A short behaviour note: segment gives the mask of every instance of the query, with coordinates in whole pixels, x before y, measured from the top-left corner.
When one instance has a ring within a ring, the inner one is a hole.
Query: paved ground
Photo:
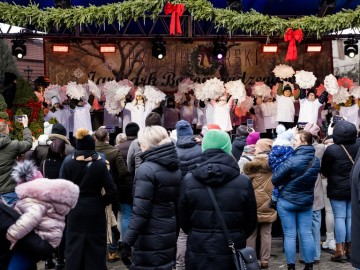
[[[285,254],[283,253],[283,249],[282,238],[273,238],[272,245],[272,249],[271,256],[269,264],[269,270],[273,270],[280,269],[287,270],[287,266],[285,260]],[[314,270],[347,270],[354,269],[350,263],[335,263],[330,260],[331,255],[323,250],[321,254],[321,259],[319,264],[314,266]],[[119,261],[114,263],[108,263],[108,270],[123,270],[128,269],[122,264],[123,263]],[[44,262],[40,262],[38,265],[38,270],[44,270]],[[297,269],[302,269],[305,267],[297,262]]]

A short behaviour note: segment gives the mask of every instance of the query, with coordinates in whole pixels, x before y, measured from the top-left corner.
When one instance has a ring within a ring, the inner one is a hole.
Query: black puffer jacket
[[[178,199],[181,180],[181,175],[178,164],[179,163],[175,147],[173,143],[168,143],[144,152],[141,157],[143,161],[136,171],[135,178],[134,196],[133,205],[133,212],[128,229],[123,239],[123,242],[135,248],[132,255],[133,262],[132,269],[151,270],[149,269],[166,270],[171,270],[175,252],[176,240],[176,226],[175,203]]]
[[[193,138],[193,136],[180,136],[182,137],[178,137],[178,139],[176,143],[176,148],[180,163],[180,169],[182,173],[182,176],[184,176],[190,171],[195,168],[197,163],[200,161],[202,152],[201,150],[201,146],[196,143]]]
[[[224,237],[223,232],[207,190],[205,186],[211,186],[218,204],[221,210],[228,229],[237,249],[246,247],[246,238],[253,232],[257,224],[257,213],[256,202],[253,188],[249,179],[245,176],[240,174],[238,165],[234,158],[221,150],[213,149],[209,149],[203,153],[201,161],[193,171],[186,175],[182,182],[179,208],[180,224],[185,233],[188,233],[186,256],[186,270],[198,270],[230,270],[235,269],[232,257],[232,253]]]
[[[321,165],[321,173],[328,179],[327,194],[329,199],[342,200],[351,200],[351,185],[350,176],[353,165],[352,162],[341,145],[345,147],[354,161],[360,145],[360,143],[357,137],[357,131],[355,125],[347,121],[338,121],[334,127],[333,138],[334,144],[327,147],[324,153]]]
[[[246,137],[244,136],[239,136],[241,137],[236,137],[232,143],[232,154],[238,162],[243,152],[244,148],[246,145]]]

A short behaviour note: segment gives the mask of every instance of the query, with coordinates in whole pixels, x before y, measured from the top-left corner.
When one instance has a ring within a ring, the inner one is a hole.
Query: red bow
[[[297,60],[297,54],[296,41],[301,42],[303,38],[303,33],[301,29],[293,30],[290,28],[288,28],[284,36],[284,40],[285,42],[289,41],[288,52],[287,50],[286,61],[289,60],[291,61],[296,60]]]
[[[176,4],[166,3],[165,7],[164,8],[164,12],[166,15],[171,14],[172,14],[170,25],[170,34],[173,35],[178,34],[182,34],[181,26],[180,21],[180,16],[184,13],[185,7],[184,9],[184,4]]]
[[[31,115],[29,121],[30,124],[34,119],[37,120],[38,120],[39,116],[39,112],[42,106],[42,102],[38,101],[37,102],[32,99],[27,103],[25,104],[14,104],[14,107],[26,107],[31,108]]]

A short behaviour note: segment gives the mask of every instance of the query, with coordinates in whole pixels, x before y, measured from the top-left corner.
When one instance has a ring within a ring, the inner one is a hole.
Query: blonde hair
[[[165,128],[164,128],[160,126],[149,126],[139,130],[138,137],[139,143],[143,145],[147,148],[150,149],[163,144],[171,142],[171,141]]]
[[[127,137],[125,133],[119,133],[116,137],[115,141],[117,145],[118,144],[125,142],[127,139]]]

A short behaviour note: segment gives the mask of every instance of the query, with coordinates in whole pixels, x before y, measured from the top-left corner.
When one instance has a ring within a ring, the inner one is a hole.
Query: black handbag
[[[232,251],[232,255],[236,269],[237,270],[258,270],[260,269],[257,258],[256,252],[253,248],[249,247],[241,249],[235,249],[235,245],[231,238],[223,217],[220,210],[212,190],[209,186],[206,186],[208,192],[215,209],[215,211],[218,217],[222,227],[224,235],[229,247]]]

